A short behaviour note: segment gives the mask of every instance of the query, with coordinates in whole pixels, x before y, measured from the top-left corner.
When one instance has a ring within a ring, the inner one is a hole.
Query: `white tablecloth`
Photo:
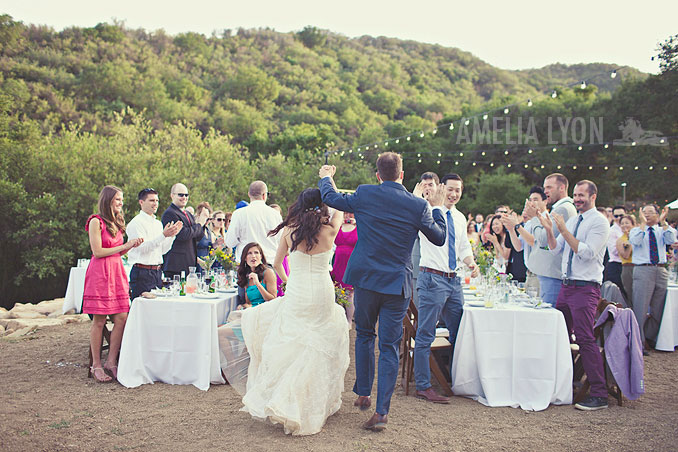
[[[672,352],[678,344],[678,286],[672,285],[667,288],[666,300],[655,349],[663,351],[668,351]]]
[[[123,337],[118,367],[118,381],[124,386],[130,388],[157,381],[172,384],[191,384],[202,390],[207,390],[211,383],[220,384],[224,383],[221,373],[217,332],[218,325],[223,324],[237,301],[237,293],[218,293],[218,299],[199,299],[192,297],[157,298],[153,299],[137,298],[133,301]]]
[[[82,267],[72,267],[70,270],[68,283],[62,310],[64,314],[70,310],[75,309],[76,313],[81,313],[84,289],[85,275],[87,270],[87,266]],[[125,265],[125,268],[128,279],[132,267]]]
[[[546,409],[549,404],[570,404],[572,400],[572,382],[573,374],[571,353],[564,319],[561,313],[554,309],[539,309],[516,307],[501,309],[490,309],[465,306],[457,338],[453,360],[452,377],[454,395],[468,396],[490,407],[508,406],[537,411]]]

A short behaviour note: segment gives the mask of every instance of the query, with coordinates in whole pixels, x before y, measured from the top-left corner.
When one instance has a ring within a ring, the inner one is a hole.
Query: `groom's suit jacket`
[[[362,288],[385,294],[402,295],[408,298],[412,293],[412,269],[411,254],[418,231],[422,231],[431,242],[439,246],[444,245],[446,233],[446,224],[442,213],[437,209],[432,212],[426,200],[409,193],[403,185],[395,182],[385,181],[379,185],[360,185],[354,193],[349,195],[337,193],[333,188],[330,177],[320,179],[319,185],[323,200],[327,205],[342,211],[355,213],[358,232],[358,240],[349,260],[344,276],[344,282]]]

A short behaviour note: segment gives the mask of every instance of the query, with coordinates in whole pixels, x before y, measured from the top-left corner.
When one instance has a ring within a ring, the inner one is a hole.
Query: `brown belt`
[[[455,272],[448,273],[444,272],[434,269],[426,267],[420,266],[419,268],[421,272],[426,272],[431,273],[448,278],[454,278],[457,276]]]
[[[648,263],[646,264],[634,264],[637,266],[658,266],[662,264],[654,264]]]
[[[630,263],[622,263],[622,266],[633,266],[636,264]]]
[[[160,270],[162,267],[162,265],[146,265],[137,263],[133,265],[135,266],[134,267],[151,270]]]

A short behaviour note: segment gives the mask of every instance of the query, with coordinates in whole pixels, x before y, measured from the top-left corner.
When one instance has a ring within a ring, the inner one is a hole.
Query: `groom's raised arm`
[[[318,184],[320,189],[323,202],[331,207],[344,212],[355,212],[352,203],[354,202],[355,194],[351,194],[351,195],[339,193],[335,190],[334,184],[330,176],[326,176],[321,179]]]
[[[431,210],[428,205],[425,205],[422,213],[420,230],[430,242],[437,246],[441,246],[444,245],[447,231],[445,219],[440,209],[435,209]]]

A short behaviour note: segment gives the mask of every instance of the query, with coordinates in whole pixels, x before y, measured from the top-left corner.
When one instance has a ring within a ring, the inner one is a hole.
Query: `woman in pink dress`
[[[346,308],[346,314],[349,325],[352,322],[355,309],[353,303],[353,286],[343,283],[343,278],[347,265],[349,259],[358,239],[357,229],[355,219],[353,213],[344,212],[344,221],[335,239],[335,243],[336,247],[333,267],[331,273],[332,279],[347,291],[349,303]]]
[[[140,238],[124,243],[123,234],[125,230],[125,222],[123,214],[123,193],[119,188],[112,186],[105,186],[99,194],[98,207],[98,214],[89,217],[86,226],[88,233],[92,256],[86,272],[83,297],[83,313],[92,314],[93,320],[90,335],[90,343],[93,364],[90,370],[95,380],[99,382],[108,382],[117,377],[117,360],[129,306],[129,286],[127,277],[121,258],[128,250],[141,244],[144,240]],[[111,317],[114,327],[111,334],[109,352],[106,363],[102,368],[101,359],[102,336],[107,316]]]

